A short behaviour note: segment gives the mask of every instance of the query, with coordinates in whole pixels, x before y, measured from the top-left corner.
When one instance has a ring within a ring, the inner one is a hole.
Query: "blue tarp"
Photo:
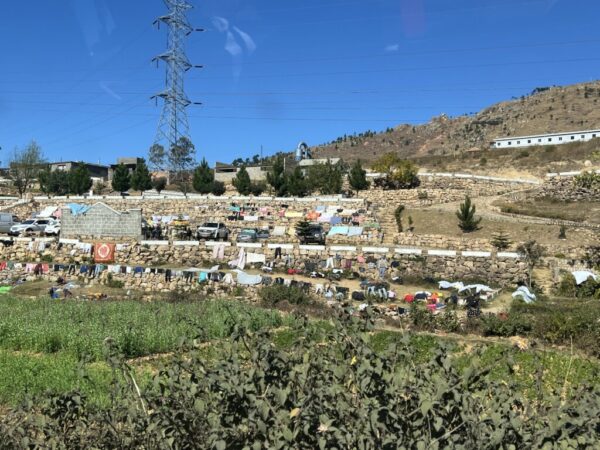
[[[330,230],[328,234],[328,236],[340,235],[344,235],[344,236],[348,235],[349,229],[349,227],[345,226],[333,226]]]
[[[348,232],[348,236],[350,237],[357,236],[361,236],[363,232],[363,227],[349,227]]]
[[[332,225],[336,225],[343,222],[341,217],[333,216],[335,217],[331,217],[330,222]]]
[[[90,206],[86,205],[71,203],[66,205],[71,211],[72,215],[78,215],[83,214],[89,210]]]

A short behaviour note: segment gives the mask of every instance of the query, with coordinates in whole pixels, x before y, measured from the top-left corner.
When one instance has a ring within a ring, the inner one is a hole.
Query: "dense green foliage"
[[[399,205],[395,210],[394,213],[394,217],[396,222],[398,234],[403,232],[402,215],[405,208],[403,205]]]
[[[114,190],[121,193],[126,192],[130,189],[131,185],[131,177],[128,168],[122,164],[119,164],[114,171],[112,180],[111,184]]]
[[[343,182],[343,169],[341,164],[333,164],[329,161],[324,164],[319,164],[312,166],[308,169],[307,183],[310,191],[317,191],[324,195],[330,195],[339,194],[342,192]]]
[[[476,209],[475,205],[473,205],[469,196],[467,195],[465,198],[464,203],[460,204],[459,209],[456,213],[458,220],[458,225],[461,230],[465,233],[473,232],[479,229],[479,225],[482,219],[481,217],[477,218],[475,217]]]
[[[142,159],[137,165],[131,176],[131,187],[136,191],[143,192],[152,189],[152,181],[150,173],[145,161]]]
[[[541,245],[534,240],[529,240],[524,243],[519,245],[517,248],[517,252],[524,258],[528,268],[528,286],[532,288],[533,272],[534,268],[536,267],[542,258],[546,253],[545,247]]]
[[[46,194],[63,195],[72,194],[81,195],[87,192],[91,189],[93,182],[90,176],[89,172],[85,166],[78,164],[68,172],[61,170],[57,170],[51,171],[49,166],[38,173],[38,180],[41,191]]]
[[[597,412],[600,396],[595,390],[574,390],[565,403],[563,378],[545,397],[539,387],[534,402],[522,396],[514,379],[518,377],[518,365],[507,352],[475,353],[459,360],[452,358],[452,348],[429,341],[427,354],[410,336],[395,338],[385,347],[385,339],[374,342],[369,333],[373,325],[368,317],[354,318],[342,314],[333,327],[319,330],[300,320],[294,328],[295,339],[283,350],[273,344],[275,336],[265,329],[255,334],[239,323],[234,326],[230,341],[224,342],[219,360],[209,362],[197,341],[191,341],[159,370],[152,383],[138,390],[134,371],[120,358],[118,349],[107,341],[108,361],[116,374],[109,409],[99,410],[89,405],[88,400],[79,390],[52,396],[40,402],[38,407],[26,404],[0,419],[1,448],[45,447],[56,448],[106,448],[323,449],[328,448],[385,449],[408,448],[590,448],[597,444],[600,422]],[[497,382],[495,374],[502,372],[506,375]]]
[[[216,196],[220,196],[224,194],[225,194],[226,190],[225,184],[223,182],[219,181],[214,181],[212,187],[212,191],[211,193]]]
[[[242,166],[238,171],[235,178],[232,181],[233,186],[237,189],[238,193],[245,196],[251,194],[252,184],[251,179],[249,175],[245,166]]]
[[[163,190],[164,190],[167,184],[167,179],[164,177],[158,177],[152,180],[152,187],[159,193]]]
[[[583,172],[583,173],[575,177],[575,184],[577,187],[592,190],[600,190],[600,174],[592,172]]]
[[[366,177],[366,172],[363,168],[360,160],[357,160],[352,166],[348,174],[348,180],[351,188],[356,191],[360,191],[365,190],[369,188],[369,183]]]
[[[203,158],[200,164],[194,171],[192,184],[195,191],[202,194],[207,194],[212,192],[214,187],[214,172],[209,166],[208,162]]]
[[[10,156],[9,165],[10,169],[9,173],[14,185],[21,197],[29,190],[39,173],[40,166],[46,162],[40,146],[35,141],[31,141],[25,148],[16,148]]]
[[[285,302],[290,305],[310,305],[313,301],[312,297],[307,293],[299,288],[291,286],[272,285],[264,288],[260,292],[260,296],[261,300],[265,306],[274,306],[279,305]]]
[[[303,197],[307,195],[309,191],[308,183],[300,167],[296,167],[292,173],[285,178],[287,178],[286,185],[286,194],[291,196],[298,197]]]
[[[375,181],[377,186],[387,189],[412,189],[417,187],[421,184],[418,175],[418,167],[410,161],[400,159],[396,153],[392,152],[384,155],[374,162],[372,168],[376,172],[380,173],[384,176]]]
[[[12,350],[40,353],[68,353],[76,357],[87,355],[97,360],[102,358],[104,338],[110,337],[122,353],[129,358],[172,351],[176,348],[181,337],[193,337],[201,327],[211,339],[226,337],[231,332],[232,319],[249,318],[248,326],[255,330],[265,326],[277,326],[283,323],[278,313],[259,310],[234,302],[230,308],[225,302],[204,301],[175,303],[158,302],[150,303],[129,301],[90,303],[44,299],[34,300],[3,298],[0,302],[0,348]]]
[[[284,196],[286,193],[286,178],[285,169],[284,156],[278,155],[274,160],[271,168],[267,174],[267,183],[272,187],[275,192],[275,196]]]
[[[88,169],[83,165],[78,165],[70,171],[68,175],[69,192],[77,195],[81,195],[87,192],[92,188],[93,182],[90,176]]]

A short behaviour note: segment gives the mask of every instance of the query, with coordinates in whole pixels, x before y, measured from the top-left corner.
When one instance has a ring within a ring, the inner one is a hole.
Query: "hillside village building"
[[[584,131],[576,131],[548,134],[533,135],[529,136],[511,137],[495,139],[492,143],[492,148],[515,148],[545,145],[558,145],[581,141],[588,141],[600,137],[600,130],[588,130]]]

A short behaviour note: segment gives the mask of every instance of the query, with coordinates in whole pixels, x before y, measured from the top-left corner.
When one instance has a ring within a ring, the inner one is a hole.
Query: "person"
[[[384,277],[388,267],[388,264],[386,259],[383,255],[377,263],[377,267],[379,271],[379,276],[382,280]]]
[[[73,296],[72,292],[68,289],[64,288],[63,291],[63,295],[65,299]]]

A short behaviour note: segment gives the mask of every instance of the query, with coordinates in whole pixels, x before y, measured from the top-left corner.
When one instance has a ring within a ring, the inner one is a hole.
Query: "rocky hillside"
[[[460,155],[478,153],[489,149],[492,140],[501,137],[600,128],[600,81],[563,87],[538,88],[530,94],[517,99],[496,104],[472,116],[449,117],[443,116],[434,118],[427,124],[418,126],[402,125],[381,133],[364,132],[361,136],[341,138],[332,143],[314,148],[313,153],[315,157],[342,157],[346,162],[359,158],[365,161],[371,161],[384,153],[392,151],[397,152],[403,157],[420,158],[451,156],[455,158]]]

